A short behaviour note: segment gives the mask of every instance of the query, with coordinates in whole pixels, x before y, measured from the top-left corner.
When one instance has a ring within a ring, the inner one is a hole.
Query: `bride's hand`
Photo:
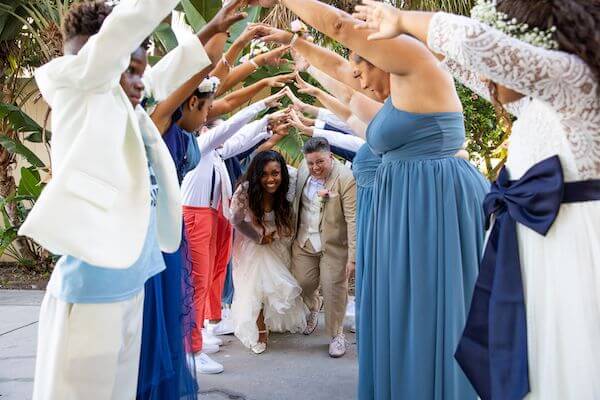
[[[356,5],[355,10],[354,17],[362,21],[354,26],[357,29],[366,29],[376,31],[368,36],[368,40],[390,39],[405,33],[401,21],[402,11],[390,4],[378,1],[368,0],[362,0],[363,5]]]
[[[276,240],[276,231],[273,232],[262,237],[261,240],[260,244],[263,245],[268,245],[272,243]]]

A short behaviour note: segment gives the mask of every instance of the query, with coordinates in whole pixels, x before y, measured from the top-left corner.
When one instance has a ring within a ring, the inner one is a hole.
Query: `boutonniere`
[[[336,197],[337,193],[334,192],[327,189],[322,189],[317,192],[317,196],[319,203],[322,207],[332,198]]]

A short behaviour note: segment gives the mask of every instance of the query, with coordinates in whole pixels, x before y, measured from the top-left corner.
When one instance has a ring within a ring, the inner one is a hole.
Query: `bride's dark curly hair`
[[[241,177],[240,182],[248,182],[248,205],[254,216],[254,223],[258,226],[262,227],[264,235],[266,229],[264,220],[265,212],[263,206],[264,190],[261,183],[261,179],[267,164],[274,161],[280,163],[281,173],[281,184],[273,196],[273,211],[275,215],[275,221],[278,235],[282,237],[291,236],[293,232],[292,204],[286,199],[290,184],[290,178],[286,163],[282,155],[275,151],[270,150],[256,154],[245,174]]]
[[[554,34],[554,38],[562,51],[576,55],[585,61],[595,76],[597,81],[600,82],[600,0],[497,0],[497,10],[506,14],[511,18],[515,18],[518,22],[527,24],[531,27],[547,30],[554,26],[556,30]]]

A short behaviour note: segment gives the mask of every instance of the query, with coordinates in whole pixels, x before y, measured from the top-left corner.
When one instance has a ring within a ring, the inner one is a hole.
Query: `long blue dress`
[[[166,269],[146,282],[145,289],[144,310],[137,396],[137,400],[196,400],[198,389],[193,358],[186,356],[186,348],[191,348],[190,337],[191,330],[196,328],[193,316],[193,287],[189,281],[191,270],[191,259],[188,253],[184,233],[182,233],[182,242],[179,249],[174,254],[163,253]],[[174,161],[180,182],[188,171],[194,168],[199,160],[198,154],[190,154],[190,143],[194,138],[175,124],[181,114],[175,114],[171,128],[162,136]]]
[[[475,400],[477,396],[453,357],[465,323],[484,243],[484,219],[482,203],[489,186],[483,176],[468,162],[453,156],[462,148],[465,138],[463,115],[455,112],[416,114],[396,109],[389,98],[368,128],[367,140],[373,151],[382,155],[382,163],[376,174],[373,192],[373,232],[371,270],[362,280],[359,381],[360,399],[413,400]]]
[[[352,162],[352,167],[357,187],[356,216],[357,241],[356,262],[356,289],[355,293],[356,309],[356,319],[359,363],[361,370],[372,370],[373,366],[372,349],[373,338],[369,323],[370,319],[364,319],[360,316],[364,313],[370,313],[371,307],[370,284],[363,285],[364,277],[370,277],[372,273],[373,241],[373,188],[376,172],[381,163],[381,157],[373,153],[369,145],[365,144],[358,151]],[[359,383],[359,398],[368,398],[372,390],[372,385],[363,388],[365,383],[362,379]]]

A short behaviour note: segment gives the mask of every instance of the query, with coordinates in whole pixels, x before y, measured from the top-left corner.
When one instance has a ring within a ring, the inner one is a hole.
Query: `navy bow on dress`
[[[542,161],[534,166],[518,181],[509,180],[508,171],[503,169],[483,203],[489,225],[491,216],[495,215],[495,221],[486,246],[466,326],[455,356],[467,376],[483,400],[521,400],[529,391],[526,313],[516,228],[517,222],[545,236],[556,219],[563,199],[565,186],[559,157],[555,156]]]

